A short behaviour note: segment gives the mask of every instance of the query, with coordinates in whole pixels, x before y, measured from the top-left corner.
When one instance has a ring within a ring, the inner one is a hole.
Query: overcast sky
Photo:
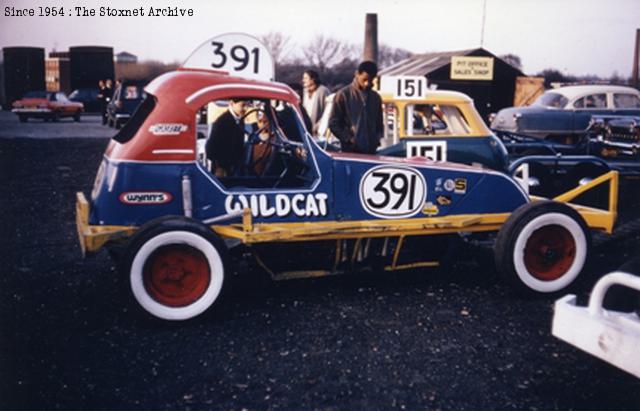
[[[446,51],[480,47],[483,7],[484,0],[322,0],[237,0],[195,1],[77,0],[52,2],[44,0],[2,0],[2,13],[0,17],[0,46],[35,46],[61,50],[78,45],[113,45],[115,52],[128,51],[142,58],[166,61],[183,61],[193,49],[209,38],[227,32],[244,32],[258,36],[275,30],[291,37],[291,43],[302,46],[317,34],[335,37],[350,43],[363,43],[365,13],[378,12],[379,42],[413,52]],[[512,53],[520,56],[526,73],[534,74],[546,68],[555,68],[569,74],[611,76],[614,72],[627,77],[631,72],[636,29],[640,28],[640,0],[486,0],[486,18],[483,47],[497,55]],[[145,17],[77,17],[68,13],[77,5],[95,9],[98,14],[101,6],[130,9],[144,7]],[[34,8],[55,3],[64,6],[65,17],[5,17],[5,7]],[[150,5],[158,7],[175,6],[194,9],[194,17],[146,17]]]

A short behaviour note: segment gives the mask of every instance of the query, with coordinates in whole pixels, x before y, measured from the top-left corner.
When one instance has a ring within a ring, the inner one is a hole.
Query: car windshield
[[[559,93],[555,92],[546,92],[539,97],[534,103],[533,105],[540,106],[555,108],[564,108],[568,102],[568,98]]]
[[[142,88],[136,85],[126,85],[123,90],[122,97],[123,99],[128,100],[135,100],[141,98],[142,90]]]
[[[417,104],[415,105],[407,105],[405,110],[406,112],[404,134],[409,136],[416,135],[466,135],[470,133],[470,127],[459,109],[455,106],[438,104]]]
[[[25,93],[24,98],[47,98],[47,92],[43,91],[32,91]]]

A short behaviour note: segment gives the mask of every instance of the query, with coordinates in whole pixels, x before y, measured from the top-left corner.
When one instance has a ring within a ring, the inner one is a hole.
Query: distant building
[[[44,62],[45,52],[43,48],[31,47],[6,47],[2,49],[3,82],[4,94],[2,102],[3,107],[8,108],[12,102],[21,98],[26,92],[31,91],[45,90],[45,77]]]
[[[62,91],[68,94],[71,92],[70,77],[70,61],[68,52],[49,52],[49,58],[45,60],[45,74],[46,90],[54,92],[57,91]]]
[[[125,51],[116,54],[115,57],[115,63],[120,63],[124,64],[131,63],[137,63],[138,59],[137,56],[132,54]]]
[[[474,101],[476,108],[486,121],[490,113],[499,111],[500,109],[514,105],[518,78],[524,76],[521,70],[509,64],[483,48],[465,50],[422,54],[410,57],[382,70],[379,75],[412,75],[425,76],[430,86],[445,90],[455,90],[469,95]]]

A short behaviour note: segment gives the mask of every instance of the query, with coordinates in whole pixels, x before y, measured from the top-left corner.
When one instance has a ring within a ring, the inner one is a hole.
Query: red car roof
[[[275,99],[288,102],[299,107],[299,97],[289,86],[280,83],[251,80],[229,76],[219,72],[200,70],[182,69],[161,75],[146,86],[145,91],[157,98],[155,106],[133,138],[122,144],[112,139],[105,154],[114,160],[165,162],[195,161],[196,155],[196,112],[205,104],[214,100],[227,99],[231,97],[238,98]]]

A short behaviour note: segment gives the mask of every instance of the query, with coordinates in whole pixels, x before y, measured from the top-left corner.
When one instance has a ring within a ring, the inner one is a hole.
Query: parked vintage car
[[[581,85],[564,87],[546,91],[529,107],[512,107],[500,110],[491,122],[491,128],[495,130],[522,133],[533,137],[552,140],[561,143],[572,144],[587,128],[593,115],[640,115],[640,91],[629,87],[606,85]]]
[[[111,127],[118,129],[127,122],[133,113],[143,100],[145,96],[144,87],[144,82],[136,81],[129,81],[125,80],[117,87],[110,102],[108,103],[106,111],[107,119],[107,124]]]
[[[486,125],[474,107],[472,99],[465,94],[453,91],[429,90],[420,97],[409,98],[399,97],[387,92],[381,92],[385,121],[385,133],[377,154],[386,156],[401,157],[421,156],[437,161],[447,161],[471,165],[478,165],[498,171],[506,171],[508,167],[507,151],[502,143]],[[333,94],[327,98],[327,105],[319,124],[320,144],[338,150],[339,142],[331,136],[328,126],[329,118],[333,103]]]
[[[84,106],[84,111],[94,113],[100,113],[102,109],[102,102],[98,99],[99,89],[94,87],[95,88],[83,88],[77,89],[72,91],[69,96],[69,100],[82,103]]]
[[[72,117],[75,121],[79,121],[84,108],[82,103],[74,102],[70,101],[63,92],[30,91],[26,93],[23,98],[14,102],[12,112],[18,115],[20,121],[25,122],[30,118],[40,118],[45,120],[57,121],[61,118],[66,117]]]
[[[495,131],[496,135],[501,139],[508,151],[510,162],[509,171],[512,175],[516,169],[526,164],[528,168],[527,173],[532,184],[529,188],[530,193],[547,197],[553,197],[573,187],[584,184],[611,170],[620,172],[620,195],[618,211],[626,217],[637,216],[640,209],[640,198],[637,194],[640,187],[640,116],[630,116],[594,115],[585,132],[581,133],[572,143],[568,144],[545,140],[517,133],[502,131]],[[582,198],[590,205],[606,203],[607,192],[594,192]]]
[[[548,293],[565,289],[579,277],[589,252],[590,228],[612,232],[616,209],[596,210],[567,203],[578,194],[569,192],[557,201],[531,201],[520,185],[504,173],[484,168],[445,162],[434,162],[421,157],[401,158],[324,151],[304,128],[297,94],[285,85],[268,81],[249,80],[206,70],[180,70],[160,76],[146,87],[147,96],[130,121],[112,138],[98,171],[91,197],[87,200],[83,193],[76,195],[77,225],[83,252],[94,252],[106,246],[116,256],[137,303],[151,315],[168,320],[186,320],[203,312],[218,299],[232,260],[225,258],[229,251],[240,249],[252,254],[260,266],[277,279],[330,275],[375,265],[387,271],[437,266],[447,234],[498,232],[495,249],[498,270],[506,280],[529,292]],[[241,98],[249,103],[250,112],[269,120],[268,125],[246,137],[244,160],[233,175],[216,175],[196,157],[197,115],[208,103]],[[617,193],[617,175],[614,171],[585,189],[601,183],[609,185],[613,206]]]

